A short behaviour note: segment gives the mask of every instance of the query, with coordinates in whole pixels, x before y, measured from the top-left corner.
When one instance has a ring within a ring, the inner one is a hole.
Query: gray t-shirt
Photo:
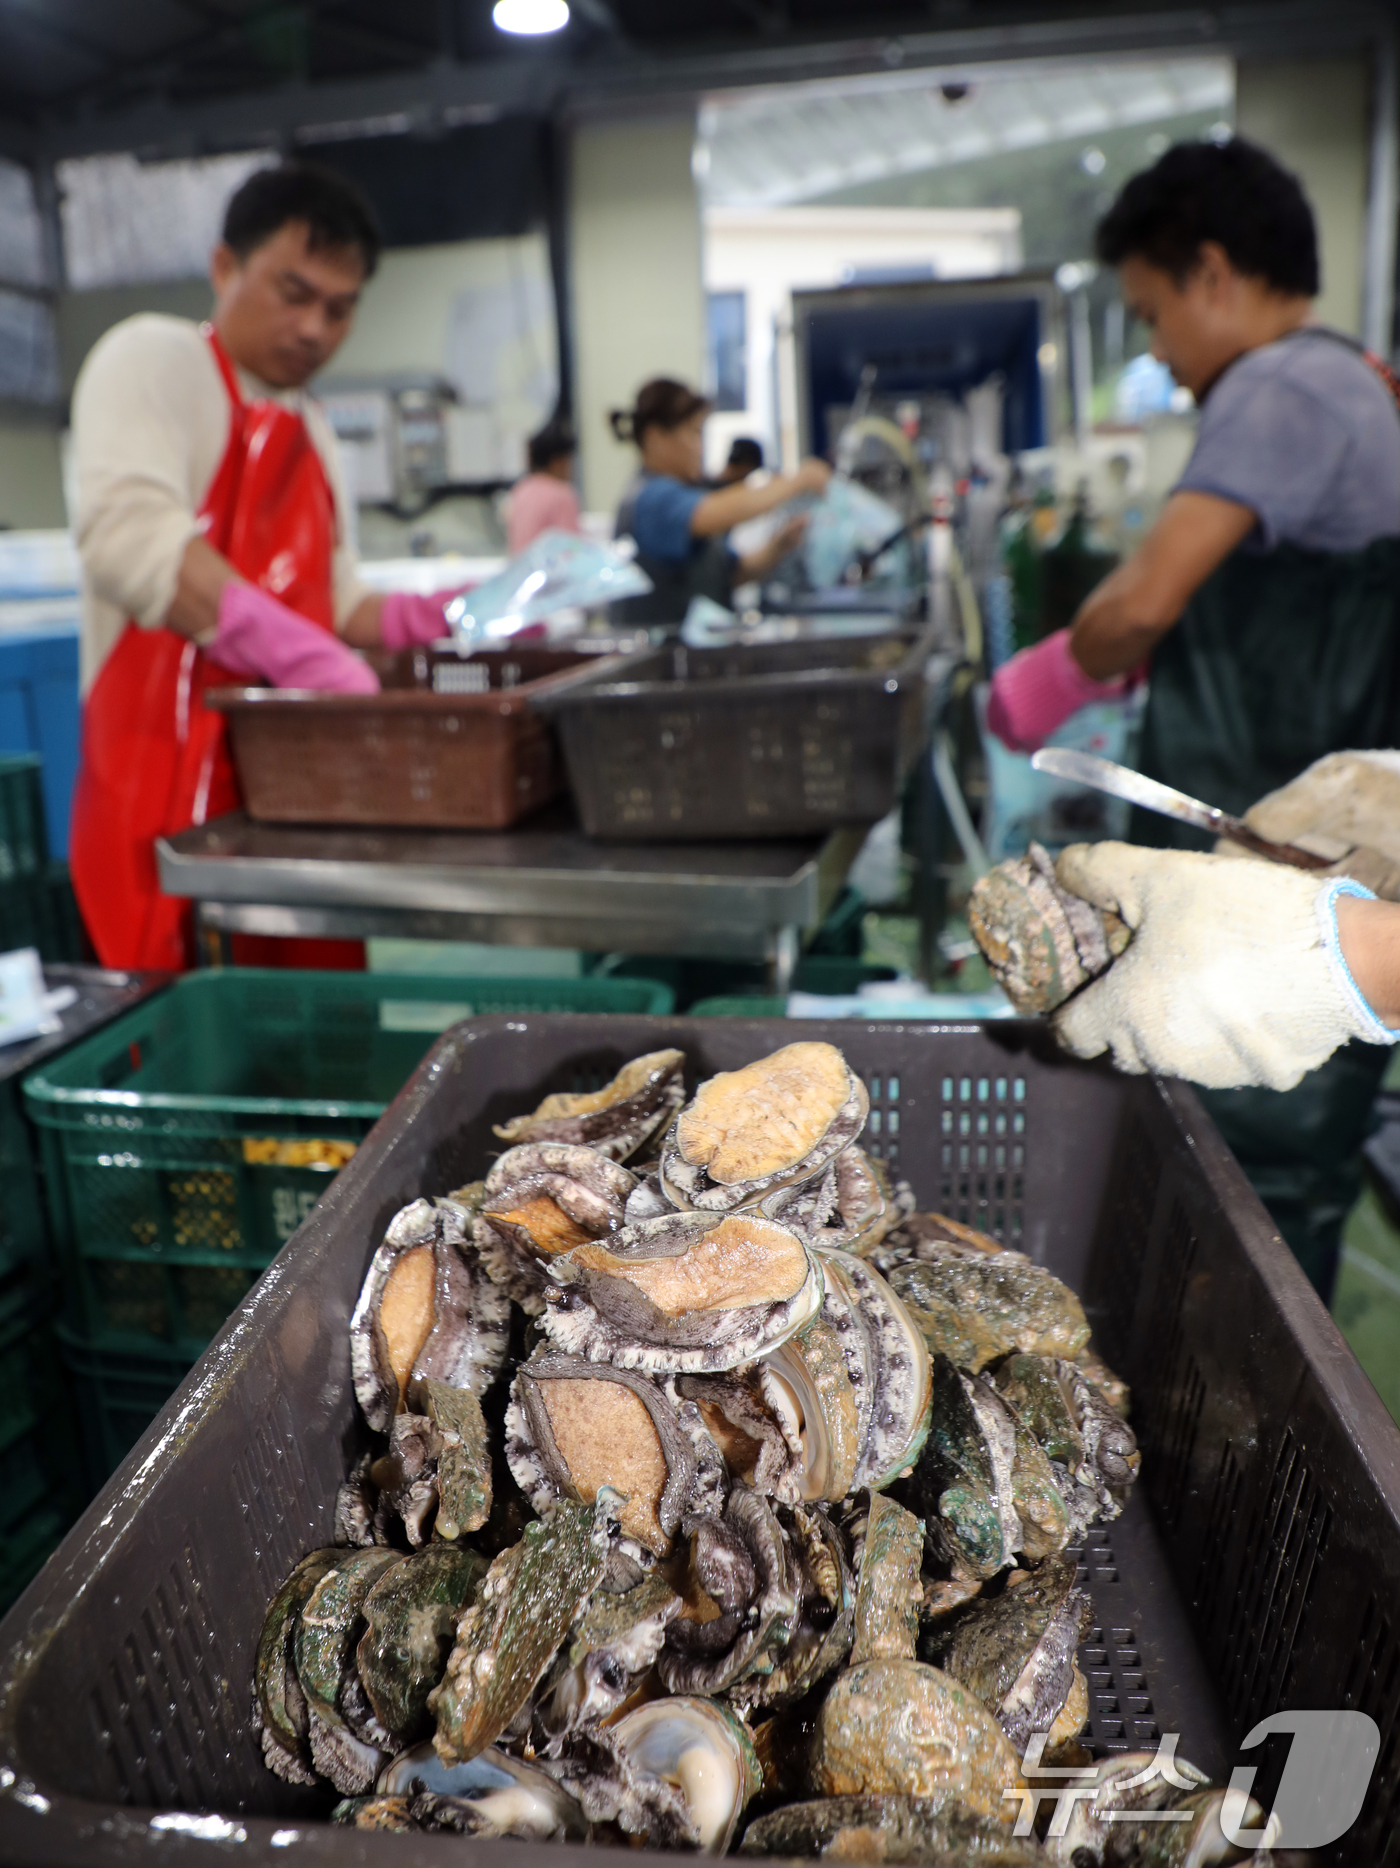
[[[1306,330],[1245,353],[1225,371],[1205,397],[1196,445],[1177,489],[1211,494],[1250,507],[1260,523],[1246,544],[1263,549],[1285,542],[1320,551],[1357,551],[1378,537],[1400,535],[1400,412],[1376,372],[1351,345]]]

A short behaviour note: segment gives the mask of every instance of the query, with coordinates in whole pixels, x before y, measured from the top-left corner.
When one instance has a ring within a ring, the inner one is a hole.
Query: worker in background
[[[75,530],[83,574],[81,661],[86,705],[69,855],[75,890],[98,955],[107,966],[182,968],[190,958],[189,906],[158,890],[154,840],[233,809],[240,801],[224,742],[223,717],[204,703],[209,689],[239,683],[361,694],[377,691],[378,680],[356,649],[403,648],[445,636],[444,599],[373,593],[357,578],[347,498],[329,425],[303,388],[348,336],[362,289],[375,270],[381,241],[370,207],[356,188],[327,170],[291,164],[255,173],[231,198],[210,267],[215,306],[208,325],[150,313],[128,318],[105,334],[82,366],[73,394],[72,455],[77,494]]]
[[[1345,335],[1310,321],[1320,277],[1314,219],[1297,182],[1263,151],[1238,140],[1178,145],[1128,184],[1098,229],[1099,257],[1118,267],[1124,301],[1151,331],[1153,351],[1201,404],[1200,430],[1187,469],[1135,557],[1102,581],[1067,629],[1012,658],[994,678],[988,722],[1013,747],[1031,749],[1084,701],[1113,693],[1146,662],[1151,680],[1139,764],[1144,772],[1237,814],[1333,750],[1392,746],[1400,721],[1400,424],[1386,369]],[[1286,1097],[1248,1089],[1208,1096],[1208,1105],[1285,1236],[1325,1299],[1335,1271],[1341,1224],[1360,1187],[1359,1148],[1387,1057],[1381,1049],[1348,1046]],[[1140,813],[1133,832],[1141,842],[1191,844],[1195,833]]]
[[[580,530],[580,504],[573,483],[577,446],[575,435],[568,423],[555,419],[533,436],[528,443],[529,471],[510,490],[507,526],[508,551],[513,557],[532,543],[541,533],[552,529],[577,534]]]
[[[743,484],[753,473],[763,470],[764,462],[762,446],[756,439],[745,437],[736,437],[732,442],[726,462],[713,483],[715,487]]]
[[[742,559],[729,549],[726,536],[733,527],[773,510],[801,494],[822,494],[832,472],[825,462],[808,458],[794,474],[773,476],[762,488],[738,484],[708,490],[703,481],[703,430],[710,403],[683,383],[659,377],[642,385],[631,410],[611,412],[610,423],[617,438],[635,443],[641,456],[639,471],[625,492],[617,511],[616,536],[635,540],[638,563],[652,580],[654,593],[615,604],[619,619],[644,623],[680,623],[694,597],[703,596],[728,607],[735,586],[765,579],[800,539],[806,519],[789,519],[762,550]]]

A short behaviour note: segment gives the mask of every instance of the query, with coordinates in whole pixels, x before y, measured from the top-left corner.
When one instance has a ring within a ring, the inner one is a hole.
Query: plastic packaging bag
[[[602,543],[558,530],[545,531],[497,575],[454,599],[444,611],[460,646],[478,646],[481,642],[509,637],[527,625],[544,621],[564,609],[586,609],[651,592],[653,583],[631,559],[635,548],[630,540]]]
[[[25,948],[0,955],[0,1047],[62,1030],[60,1013],[76,1002],[77,992],[72,985],[48,991],[37,949]]]
[[[846,570],[861,553],[878,548],[900,531],[905,521],[896,509],[857,482],[839,474],[833,476],[822,499],[811,509],[802,545],[804,564],[813,589],[828,589],[840,583]]]
[[[699,648],[728,645],[741,633],[739,619],[736,613],[703,594],[691,598],[681,628],[681,639],[687,646]]]
[[[1071,842],[1126,838],[1132,809],[1129,803],[1032,769],[1029,756],[1010,751],[986,726],[987,687],[974,690],[974,703],[986,768],[987,795],[981,833],[990,863],[1024,855],[1031,839],[1041,843],[1054,855]],[[1134,766],[1147,689],[1142,685],[1122,697],[1088,704],[1073,714],[1048,738],[1047,744],[1094,752],[1119,764]]]

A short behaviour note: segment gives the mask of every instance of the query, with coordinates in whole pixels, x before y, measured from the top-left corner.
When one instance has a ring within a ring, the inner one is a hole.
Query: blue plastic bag
[[[987,793],[981,834],[990,863],[1024,855],[1032,839],[1054,854],[1070,843],[1126,838],[1132,809],[1128,803],[1032,768],[1029,755],[1010,751],[986,725],[987,687],[974,690],[974,701],[986,766]],[[1134,764],[1147,691],[1144,685],[1121,697],[1087,704],[1070,716],[1045,740],[1047,745],[1089,751],[1131,768]]]
[[[654,588],[650,579],[632,560],[633,542],[602,543],[556,529],[543,532],[496,576],[462,594],[446,606],[445,613],[459,644],[465,647],[509,637],[528,624],[545,621],[565,609],[590,609],[626,597],[646,595]]]
[[[839,585],[845,572],[861,553],[876,550],[903,528],[904,519],[896,509],[857,482],[842,475],[833,475],[821,500],[811,509],[802,543],[803,560],[812,588],[820,590]]]

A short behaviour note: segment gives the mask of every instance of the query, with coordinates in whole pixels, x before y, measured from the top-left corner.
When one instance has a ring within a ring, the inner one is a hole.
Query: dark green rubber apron
[[[1268,552],[1235,551],[1206,581],[1153,657],[1139,767],[1145,773],[1238,815],[1265,794],[1286,783],[1327,752],[1400,744],[1400,539],[1382,539],[1356,553],[1323,553],[1286,544]],[[1361,1187],[1360,1147],[1369,1130],[1372,1105],[1390,1056],[1385,1047],[1353,1042],[1287,1093],[1256,1089],[1199,1092],[1286,1241],[1325,1301],[1329,1301],[1337,1267],[1342,1224]],[[1160,847],[1209,848],[1211,839],[1159,816],[1135,812],[1132,840]]]

